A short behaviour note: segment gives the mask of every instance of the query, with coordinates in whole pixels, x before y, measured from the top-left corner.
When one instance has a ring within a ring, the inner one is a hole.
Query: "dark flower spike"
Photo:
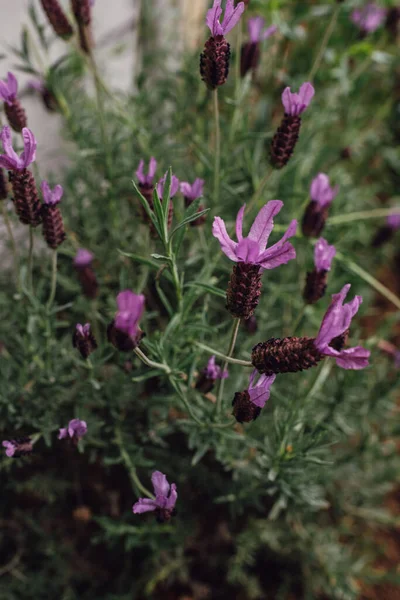
[[[245,9],[244,2],[239,2],[235,8],[234,4],[234,0],[227,0],[225,12],[223,21],[220,24],[220,18],[222,14],[221,0],[214,0],[213,7],[207,12],[206,23],[211,32],[211,36],[207,41],[205,45],[204,50],[200,57],[200,72],[202,80],[205,82],[208,88],[213,90],[222,85],[226,82],[229,71],[230,46],[225,37],[228,32],[235,27],[239,20]]]
[[[138,324],[143,314],[145,303],[145,296],[136,294],[128,289],[119,293],[117,297],[117,304],[118,310],[114,319],[109,325],[107,330],[108,340],[120,351],[125,352],[129,352],[135,349],[140,343],[144,335]]]
[[[400,212],[394,212],[386,218],[386,224],[379,229],[376,234],[372,242],[372,247],[379,247],[390,240],[393,236],[396,231],[400,229]]]
[[[256,368],[250,376],[248,389],[242,392],[236,392],[232,403],[233,409],[233,414],[239,423],[250,422],[256,419],[265,405],[270,396],[270,389],[276,377],[275,373],[269,376],[263,375],[259,377],[257,382],[254,381],[258,375]]]
[[[80,247],[74,259],[74,263],[82,289],[85,296],[91,299],[96,298],[98,291],[98,284],[95,272],[92,267],[92,262],[95,256],[89,251]]]
[[[63,193],[63,189],[61,185],[56,185],[53,191],[51,190],[47,181],[43,181],[41,186],[44,202],[42,208],[43,232],[43,236],[48,246],[54,250],[66,239],[66,234],[61,213],[57,205],[61,200]]]
[[[85,325],[77,324],[75,331],[73,335],[73,347],[77,348],[83,358],[86,359],[97,349],[97,343],[95,338],[91,331],[90,323],[86,323]]]
[[[360,8],[354,10],[351,15],[351,21],[361,30],[362,34],[367,35],[368,33],[372,33],[385,23],[387,13],[386,9],[380,7],[372,3],[368,3],[368,4]]]
[[[60,428],[59,432],[58,439],[71,439],[74,443],[78,443],[81,438],[87,433],[87,423],[79,419],[72,419],[66,428]]]
[[[298,140],[301,124],[301,115],[309,105],[314,95],[315,91],[311,83],[307,82],[301,86],[298,93],[292,93],[289,87],[286,87],[282,95],[282,102],[285,110],[285,114],[280,126],[275,134],[271,143],[270,157],[272,166],[277,169],[283,168],[288,162],[294,151],[295,146]]]
[[[368,366],[369,351],[359,346],[353,348],[343,349],[352,319],[357,312],[362,301],[361,297],[357,296],[349,303],[343,304],[351,285],[347,283],[339,294],[332,295],[332,302],[324,317],[317,338],[297,337],[289,337],[281,339],[274,338],[256,345],[252,352],[252,363],[259,372],[268,375],[275,373],[296,372],[315,366],[326,356],[335,357],[337,366],[347,369],[362,369]]]
[[[72,27],[68,19],[62,9],[60,5],[58,0],[41,0],[42,7],[55,33],[60,37],[64,39],[67,39],[72,36],[74,32]]]
[[[184,197],[185,205],[187,209],[192,203],[203,195],[203,190],[205,181],[203,179],[197,178],[192,185],[188,182],[180,182],[180,190]],[[191,226],[198,226],[202,225],[206,222],[207,215],[204,214],[194,221],[189,222]],[[202,212],[205,208],[203,204],[200,204],[197,212]]]
[[[280,211],[284,204],[279,200],[274,200],[267,203],[259,212],[250,230],[248,237],[243,238],[242,231],[243,217],[246,204],[239,210],[236,221],[236,235],[239,242],[234,242],[228,235],[224,221],[219,217],[215,217],[212,230],[214,236],[219,240],[221,248],[225,255],[237,264],[234,266],[227,292],[227,308],[234,317],[248,319],[253,313],[258,304],[261,293],[261,275],[263,270],[273,269],[288,262],[296,257],[296,253],[291,243],[286,240],[296,234],[297,220],[292,220],[288,229],[280,241],[266,250],[266,246],[274,225],[273,219]]]
[[[306,283],[303,296],[307,304],[313,304],[323,297],[325,293],[327,285],[327,274],[331,267],[332,261],[336,254],[336,250],[333,245],[329,245],[324,238],[320,238],[316,243],[314,249],[314,257],[315,269],[307,274]]]
[[[25,455],[30,454],[33,450],[32,440],[28,437],[23,437],[21,438],[17,438],[13,440],[5,440],[1,443],[5,449],[5,453],[7,457],[12,458],[18,458]]]
[[[27,124],[26,114],[17,97],[18,85],[16,77],[10,72],[8,72],[7,81],[0,81],[0,98],[4,103],[4,110],[10,125],[16,132],[20,133]]]
[[[302,222],[302,234],[308,237],[318,237],[324,228],[328,215],[330,205],[339,192],[339,185],[332,187],[330,184],[329,176],[323,173],[319,173],[313,180],[311,184],[310,191],[311,202],[306,207]]]
[[[250,40],[241,47],[241,76],[243,77],[251,70],[255,70],[259,64],[260,58],[260,43],[268,38],[277,31],[277,27],[273,25],[263,30],[266,21],[261,17],[253,17],[248,20],[248,31]]]
[[[213,388],[216,381],[222,379],[226,379],[229,375],[227,370],[223,371],[220,366],[216,365],[215,360],[215,355],[210,357],[207,366],[203,370],[196,384],[196,389],[200,391],[205,394],[209,393]]]
[[[72,11],[73,11],[77,23],[86,26],[90,25],[91,21],[91,7],[92,5],[91,0],[71,0]]]
[[[0,167],[0,200],[6,200],[8,197],[8,183],[5,174],[4,170]]]
[[[175,510],[175,506],[178,497],[176,485],[175,483],[169,484],[165,475],[158,471],[152,473],[152,482],[156,498],[154,500],[149,498],[141,498],[134,504],[132,509],[134,514],[141,514],[146,512],[155,511],[157,520],[162,523],[169,521],[174,514]]]
[[[13,189],[13,200],[17,214],[21,222],[35,227],[41,223],[42,217],[41,204],[33,175],[27,168],[35,159],[36,155],[36,140],[33,134],[27,127],[22,130],[24,146],[24,150],[19,157],[12,147],[11,131],[8,126],[4,126],[1,131],[0,136],[5,154],[0,154],[0,166],[8,170],[11,184]]]

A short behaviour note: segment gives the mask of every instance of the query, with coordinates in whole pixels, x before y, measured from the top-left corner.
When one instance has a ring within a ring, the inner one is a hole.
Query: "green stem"
[[[306,308],[306,304],[305,306],[304,304],[298,315],[292,327],[292,331],[291,334],[292,336],[295,335],[296,331],[300,324],[304,316]]]
[[[215,129],[215,158],[214,181],[214,202],[218,202],[219,192],[220,169],[221,149],[220,119],[219,109],[218,92],[218,88],[216,88],[213,93],[214,103]]]
[[[47,308],[50,309],[54,301],[56,292],[57,278],[57,250],[53,250],[52,261],[51,287],[49,299],[47,304]]]
[[[139,491],[151,499],[155,500],[155,496],[144,486],[142,484],[138,477],[136,469],[132,462],[130,457],[124,446],[120,429],[116,427],[115,432],[115,440],[120,450],[121,458],[122,458],[130,476],[134,489]]]
[[[261,196],[263,192],[266,185],[274,171],[272,167],[268,167],[266,172],[254,194],[247,208],[247,211],[249,214],[254,207]]]
[[[235,73],[236,95],[236,101],[238,101],[241,78],[240,76],[241,68],[241,51],[243,36],[243,22],[244,21],[240,20],[237,26],[237,39],[236,54]]]
[[[304,399],[303,406],[314,397],[317,392],[321,389],[329,375],[332,368],[334,364],[333,360],[327,359],[325,363],[324,363],[315,380],[314,383]]]
[[[333,216],[328,218],[327,225],[336,225],[345,223],[349,222],[375,218],[382,218],[386,217],[390,215],[394,212],[393,208],[388,209],[375,209],[368,211],[361,211],[348,214]]]
[[[235,359],[220,352],[202,343],[198,342],[194,342],[194,345],[209,353],[210,355],[214,355],[218,357],[223,359],[226,363],[239,365],[245,367],[254,367],[250,361],[246,361],[237,359]]]
[[[193,410],[182,389],[180,383],[179,383],[172,377],[170,377],[170,382],[178,394],[185,406],[192,419],[199,425],[203,427],[204,425],[202,421],[194,414]]]
[[[134,349],[134,352],[138,357],[141,361],[149,367],[162,370],[166,372],[167,374],[171,374],[172,372],[169,366],[163,363],[160,363],[150,360],[138,347]]]
[[[312,82],[319,68],[324,54],[329,41],[334,29],[340,9],[340,4],[338,4],[332,14],[331,18],[324,35],[320,48],[310,72],[308,76],[308,81]]]
[[[228,359],[232,356],[235,346],[240,325],[241,319],[239,318],[234,320],[230,342],[227,355]],[[224,388],[225,378],[221,378],[219,386],[216,407],[216,413],[219,417],[222,411],[222,404]],[[222,369],[222,374],[226,370],[228,365],[228,361],[226,359]]]
[[[33,294],[33,256],[34,242],[33,227],[29,225],[29,243],[28,266],[28,287],[31,291]]]
[[[183,298],[182,294],[181,281],[180,283],[179,275],[175,259],[175,257],[172,257],[171,267],[171,271],[176,292],[178,304],[178,312],[181,312],[182,302]]]
[[[10,242],[13,258],[13,262],[15,274],[16,286],[18,290],[20,286],[19,277],[19,260],[17,247],[13,233],[10,220],[7,212],[6,201],[1,201],[2,207],[2,213],[4,221],[8,234]]]

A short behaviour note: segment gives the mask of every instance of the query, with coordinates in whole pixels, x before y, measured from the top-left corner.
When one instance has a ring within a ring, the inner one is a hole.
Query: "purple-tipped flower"
[[[0,166],[10,171],[24,170],[35,160],[37,143],[34,135],[31,130],[27,128],[23,128],[22,133],[24,146],[24,150],[19,157],[14,150],[12,144],[11,130],[8,126],[4,126],[1,131],[0,138],[3,146],[4,154],[0,154]]]
[[[377,231],[372,241],[372,246],[375,248],[379,247],[391,240],[397,230],[400,229],[400,212],[398,211],[387,216],[385,225],[381,226]]]
[[[213,388],[216,381],[222,379],[226,379],[229,375],[227,370],[222,371],[222,368],[218,365],[216,365],[215,359],[215,355],[210,357],[207,366],[203,370],[196,384],[196,389],[200,391],[205,394],[210,392]]]
[[[387,216],[386,220],[387,224],[391,229],[396,230],[400,229],[400,212],[395,212]]]
[[[8,72],[7,81],[0,80],[0,98],[2,101],[10,106],[12,106],[14,100],[16,99],[18,90],[18,83],[16,77],[10,72]]]
[[[92,263],[94,259],[94,257],[93,253],[88,250],[83,248],[79,248],[76,254],[73,262],[75,267],[80,268],[91,266]]]
[[[386,9],[380,7],[372,3],[369,3],[363,7],[354,10],[351,15],[351,21],[358,26],[362,33],[366,34],[374,32],[377,29],[385,22],[387,12]]]
[[[184,197],[185,206],[188,207],[197,199],[203,195],[204,181],[205,180],[197,178],[192,185],[188,182],[180,182],[180,190]],[[204,224],[207,218],[207,214],[204,214],[195,220],[190,222],[190,225],[194,227],[200,226]],[[200,204],[197,212],[201,212],[205,208],[203,204]]]
[[[210,30],[213,37],[224,36],[235,27],[239,20],[245,9],[244,2],[239,2],[235,8],[234,4],[234,0],[227,0],[224,17],[222,23],[220,23],[220,18],[222,14],[221,0],[214,0],[213,7],[207,11],[206,23]]]
[[[149,187],[153,187],[153,183],[155,174],[157,169],[157,162],[155,158],[151,157],[149,162],[149,166],[147,176],[144,172],[144,160],[140,161],[136,174],[138,181],[141,186]]]
[[[237,264],[234,266],[227,292],[227,308],[234,317],[248,319],[253,313],[258,304],[261,293],[261,274],[263,269],[272,269],[284,264],[296,257],[295,249],[287,240],[296,234],[297,221],[293,219],[282,239],[266,250],[266,246],[274,225],[273,219],[280,211],[284,204],[279,200],[274,200],[267,203],[259,212],[253,224],[247,237],[243,237],[242,228],[245,205],[239,210],[236,221],[236,234],[238,242],[233,241],[228,235],[224,221],[219,217],[215,217],[212,231],[214,236],[219,240],[221,248],[225,255]]]
[[[132,509],[134,514],[141,514],[146,512],[155,511],[159,522],[166,522],[170,520],[174,513],[175,506],[178,496],[175,482],[174,484],[169,484],[165,475],[158,471],[152,473],[152,482],[156,498],[154,500],[149,498],[141,498],[134,504]]]
[[[309,105],[314,95],[315,91],[311,83],[305,82],[300,88],[298,93],[292,93],[289,87],[286,87],[282,94],[282,102],[285,110],[285,114],[280,126],[272,139],[270,151],[270,157],[271,165],[277,169],[281,169],[287,164],[293,153],[298,140],[301,126],[301,115]]]
[[[7,439],[2,442],[2,446],[6,449],[5,452],[6,456],[10,458],[18,458],[26,455],[32,453],[33,447],[30,437],[24,437],[8,441]]]
[[[56,185],[52,191],[47,181],[43,181],[41,187],[44,203],[42,209],[43,235],[48,246],[54,250],[66,239],[66,234],[61,213],[57,205],[61,200],[63,193],[63,189],[61,185]]]
[[[77,419],[71,420],[66,428],[60,428],[59,433],[58,439],[62,439],[69,438],[77,443],[87,432],[87,422]]]
[[[339,185],[331,186],[328,175],[320,172],[313,180],[311,184],[310,191],[311,202],[308,205],[305,211],[302,222],[302,231],[304,236],[311,237],[316,237],[320,235],[325,226],[326,221],[328,217],[329,209],[330,205],[339,192]]]
[[[270,396],[270,389],[276,377],[275,373],[269,376],[261,375],[256,382],[256,378],[258,374],[256,369],[254,369],[250,376],[248,389],[242,392],[236,392],[232,403],[233,409],[233,414],[239,423],[250,422],[256,419],[265,405]]]
[[[248,20],[249,41],[243,44],[241,50],[241,76],[243,77],[251,70],[256,70],[260,60],[260,43],[272,35],[277,31],[277,27],[273,26],[263,29],[266,21],[261,17],[253,17]]]
[[[170,199],[172,199],[179,190],[180,184],[179,179],[174,175],[173,174],[171,178]],[[163,198],[165,185],[167,177],[167,173],[158,181],[157,186],[157,192],[161,202]]]
[[[78,250],[73,263],[77,273],[84,295],[89,298],[92,299],[96,298],[98,291],[98,283],[96,275],[92,267],[92,263],[94,259],[93,253],[86,249],[80,248]]]
[[[42,191],[44,204],[51,206],[55,206],[60,202],[63,195],[63,189],[61,185],[56,185],[52,191],[47,181],[43,181],[41,185],[41,189]]]
[[[83,359],[87,359],[91,353],[97,349],[97,343],[95,338],[91,331],[91,327],[89,323],[84,324],[86,325],[78,324],[77,323],[75,331],[73,335],[73,346],[77,348],[80,353]]]
[[[333,245],[329,245],[324,238],[320,238],[315,245],[314,250],[314,259],[315,267],[313,271],[307,273],[306,282],[303,294],[306,303],[313,304],[323,297],[325,293],[327,285],[327,274],[331,267],[333,259],[336,254],[336,250]]]
[[[267,39],[277,31],[277,26],[273,25],[264,29],[265,21],[261,16],[249,18],[248,23],[248,30],[251,43],[258,43],[262,41]]]
[[[16,77],[10,72],[8,72],[7,81],[0,81],[0,97],[4,102],[4,108],[9,124],[16,132],[20,133],[27,124],[26,114],[17,97],[18,85]]]
[[[117,304],[118,310],[114,319],[110,324],[107,331],[109,341],[119,350],[125,352],[129,352],[138,346],[144,334],[140,329],[138,324],[143,314],[145,303],[145,296],[136,294],[129,290],[124,290],[117,295]]]

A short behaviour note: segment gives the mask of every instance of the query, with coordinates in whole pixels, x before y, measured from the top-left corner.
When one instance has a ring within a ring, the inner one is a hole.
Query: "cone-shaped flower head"
[[[343,303],[351,286],[348,284],[342,288],[341,293],[332,295],[332,301],[324,317],[318,334],[314,342],[315,346],[321,354],[336,358],[337,365],[346,369],[361,369],[367,367],[369,363],[368,360],[370,355],[369,351],[359,346],[352,348],[337,350],[330,346],[331,341],[341,336],[349,329],[352,319],[357,312],[362,301],[362,296],[357,296],[351,301],[346,304]]]
[[[93,253],[88,250],[83,248],[79,248],[75,256],[74,261],[74,266],[78,268],[82,268],[90,266],[93,260],[94,260],[94,256]]]
[[[149,166],[147,176],[144,172],[144,160],[140,161],[136,174],[139,184],[148,187],[152,186],[157,167],[157,162],[155,158],[151,157],[149,162]]]
[[[204,181],[203,179],[197,178],[192,185],[188,182],[180,182],[180,190],[184,197],[188,200],[192,202],[197,199],[203,195]]]
[[[174,175],[173,174],[171,180],[170,199],[172,199],[179,190],[180,183],[178,178]],[[161,200],[163,199],[164,189],[168,173],[166,173],[163,178],[161,178],[157,184],[157,191],[158,195]]]
[[[212,355],[209,360],[206,367],[204,368],[203,372],[206,377],[215,381],[218,379],[226,379],[229,375],[227,370],[223,371],[220,366],[216,365],[215,359],[215,355]]]
[[[58,439],[70,438],[78,442],[87,432],[87,423],[79,419],[72,419],[66,428],[60,428],[59,433]]]
[[[4,126],[0,133],[0,137],[5,154],[0,154],[0,166],[10,171],[26,169],[36,158],[36,151],[37,143],[34,135],[31,130],[27,128],[23,128],[22,133],[24,145],[24,150],[19,157],[12,147],[11,129],[7,126]]]
[[[10,72],[8,72],[7,81],[0,81],[0,99],[9,105],[11,105],[16,98],[17,97],[18,85],[16,77]]]
[[[154,500],[149,498],[141,498],[134,504],[132,509],[134,514],[139,514],[156,510],[159,520],[163,522],[169,520],[173,513],[178,496],[175,482],[170,485],[165,475],[158,471],[152,473],[152,482],[156,498]]]
[[[370,3],[362,7],[354,10],[351,15],[352,22],[360,28],[364,33],[372,33],[382,25],[386,18],[387,10],[372,3]]]
[[[254,369],[250,376],[249,383],[248,391],[251,402],[259,408],[263,408],[270,396],[270,389],[272,385],[275,380],[276,376],[275,374],[269,376],[263,375],[259,376],[258,381],[255,381],[258,375],[258,371]]]
[[[329,245],[325,239],[321,237],[317,241],[314,248],[314,257],[315,267],[317,271],[330,271],[333,259],[336,254],[336,249],[334,245]]]
[[[386,222],[387,220],[387,224],[391,229],[395,230],[400,229],[400,212],[394,212],[394,213],[388,216]]]
[[[219,240],[222,250],[228,258],[235,262],[257,265],[263,269],[273,269],[296,257],[295,249],[287,240],[296,234],[297,220],[292,220],[288,229],[280,241],[266,250],[266,246],[274,225],[273,219],[280,211],[283,206],[283,202],[279,200],[271,200],[259,212],[251,228],[248,236],[244,238],[242,234],[243,217],[246,205],[239,210],[236,221],[236,234],[238,242],[233,241],[228,235],[224,221],[219,217],[215,217],[212,231],[214,236]]]
[[[1,445],[6,449],[5,452],[6,456],[10,458],[16,458],[32,453],[33,447],[30,437],[25,437],[12,440],[4,440]]]
[[[227,0],[224,17],[222,23],[220,23],[220,18],[222,14],[221,0],[214,0],[213,7],[207,11],[206,23],[210,30],[213,37],[220,36],[224,36],[235,27],[239,20],[245,9],[245,3],[240,1],[236,7],[234,5],[234,0]]]
[[[55,206],[60,202],[63,195],[63,189],[61,185],[56,185],[52,191],[47,181],[42,181],[41,186],[43,197],[44,204],[50,206]]]
[[[322,207],[328,206],[333,200],[337,195],[339,191],[339,186],[337,185],[333,187],[330,184],[329,176],[323,173],[319,173],[313,180],[311,184],[310,191],[310,196],[313,201],[318,203]]]
[[[272,35],[277,31],[277,27],[274,25],[264,29],[265,21],[262,17],[258,16],[259,17],[253,17],[248,20],[248,30],[251,43],[258,43],[268,38]]]
[[[145,300],[145,296],[136,294],[130,290],[124,290],[117,295],[117,303],[118,311],[117,311],[114,323],[116,328],[120,331],[126,333],[129,337],[134,338],[139,333],[138,324],[144,310]]]
[[[291,93],[290,87],[286,87],[282,94],[282,101],[286,114],[292,116],[299,116],[304,112],[309,105],[314,95],[315,91],[311,83],[307,82],[302,84],[298,93]]]

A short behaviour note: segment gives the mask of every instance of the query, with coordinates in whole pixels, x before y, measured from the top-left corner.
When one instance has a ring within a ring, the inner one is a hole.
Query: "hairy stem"
[[[137,347],[133,351],[143,363],[152,368],[159,369],[165,371],[168,375],[172,372],[169,366],[163,363],[159,363],[151,360]]]
[[[254,367],[250,361],[246,361],[233,358],[222,353],[206,345],[199,342],[194,342],[194,345],[209,353],[210,355],[214,355],[218,357],[223,359],[226,363],[239,365],[245,367]]]
[[[239,318],[234,320],[230,342],[227,355],[228,359],[232,356],[235,346],[240,325],[241,319]],[[222,411],[222,404],[224,388],[225,379],[222,378],[220,381],[218,392],[216,407],[216,413],[219,417]],[[228,361],[226,359],[222,369],[222,373],[225,371],[228,365]]]

